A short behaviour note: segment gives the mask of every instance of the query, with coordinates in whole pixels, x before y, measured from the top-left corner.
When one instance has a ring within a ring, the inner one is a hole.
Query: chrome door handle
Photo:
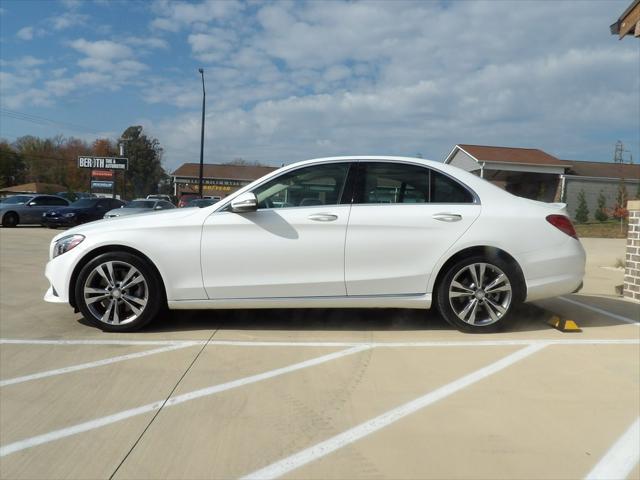
[[[433,218],[440,221],[449,222],[456,222],[461,220],[462,219],[462,215],[458,214],[446,213],[437,213],[432,216],[432,218]]]
[[[337,220],[338,216],[333,214],[321,213],[317,213],[319,214],[312,214],[307,217],[310,220],[322,222],[329,222]]]

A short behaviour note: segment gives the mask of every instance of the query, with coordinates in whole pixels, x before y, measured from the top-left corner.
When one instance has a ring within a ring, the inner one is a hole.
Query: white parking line
[[[517,351],[493,363],[448,384],[363,423],[344,432],[247,475],[242,479],[272,479],[277,478],[308,463],[312,462],[367,436],[405,417],[461,390],[535,353],[544,348],[545,344],[536,344]]]
[[[372,347],[368,345],[361,345],[307,360],[294,364],[265,372],[197,390],[173,397],[166,401],[162,400],[107,416],[99,418],[8,444],[0,447],[0,458],[5,456],[26,449],[105,426],[136,416],[158,410],[163,407],[169,407],[199,398],[216,394],[225,391],[254,383],[327,362],[336,359],[367,350]]]
[[[186,343],[184,344],[172,345],[146,351],[133,353],[104,359],[70,366],[61,368],[8,379],[0,381],[0,387],[21,383],[29,381],[78,371],[102,366],[124,361],[134,359],[184,348],[196,345]]]
[[[571,299],[564,297],[557,297],[558,299],[581,307],[595,312],[600,313],[612,318],[628,323],[640,326],[640,322],[608,311],[588,304]]]
[[[618,480],[627,478],[633,469],[640,461],[640,417],[639,417],[616,442],[599,462],[585,478],[588,480]]]
[[[443,347],[481,347],[504,346],[525,346],[537,344],[552,345],[635,345],[640,344],[640,339],[585,339],[571,338],[569,339],[534,339],[500,340],[460,341],[384,342],[332,341],[252,341],[218,340],[211,341],[208,345],[247,347],[343,347],[368,346],[374,348],[399,348],[414,347],[418,348]],[[15,339],[0,339],[0,344],[34,345],[177,345],[195,346],[207,343],[207,341],[194,340],[176,341],[157,341],[95,340],[37,340]]]
[[[0,338],[0,344],[42,345],[143,345],[174,345],[178,344],[201,345],[207,342],[204,340],[189,340],[185,341],[177,340],[162,340],[158,341],[150,340],[145,340],[141,341],[135,340],[102,340],[80,339],[14,339]]]

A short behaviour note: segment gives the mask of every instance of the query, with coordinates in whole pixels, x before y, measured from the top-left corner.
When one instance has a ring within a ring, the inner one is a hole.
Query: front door
[[[438,260],[469,227],[480,213],[480,205],[474,202],[474,195],[456,181],[439,172],[420,165],[391,162],[386,163],[360,161],[356,193],[350,216],[345,247],[345,276],[348,296],[425,294],[429,278]]]
[[[215,213],[208,217],[203,226],[201,253],[203,281],[210,299],[339,296],[346,295],[344,276],[344,243],[350,206],[341,203],[350,163],[345,162],[304,166],[282,174],[256,187],[253,191],[258,199],[258,211],[243,213],[234,213],[227,209]]]

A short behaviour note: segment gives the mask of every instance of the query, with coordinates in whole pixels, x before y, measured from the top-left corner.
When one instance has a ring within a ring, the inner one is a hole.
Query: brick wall
[[[627,207],[629,211],[629,227],[628,231],[625,264],[624,286],[623,293],[624,297],[635,301],[640,302],[640,200],[628,201]]]

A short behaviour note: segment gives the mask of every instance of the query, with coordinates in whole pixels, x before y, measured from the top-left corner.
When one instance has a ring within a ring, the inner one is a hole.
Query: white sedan
[[[199,209],[177,209],[152,215],[116,218],[82,225],[55,236],[45,274],[51,285],[44,300],[70,304],[93,324],[107,331],[129,331],[146,325],[164,309],[291,308],[404,308],[427,309],[434,305],[449,323],[461,330],[475,332],[494,331],[507,324],[515,304],[574,292],[581,287],[586,257],[563,204],[547,204],[517,197],[470,173],[435,161],[400,157],[337,157],[306,161],[286,166],[261,178],[210,207]]]

